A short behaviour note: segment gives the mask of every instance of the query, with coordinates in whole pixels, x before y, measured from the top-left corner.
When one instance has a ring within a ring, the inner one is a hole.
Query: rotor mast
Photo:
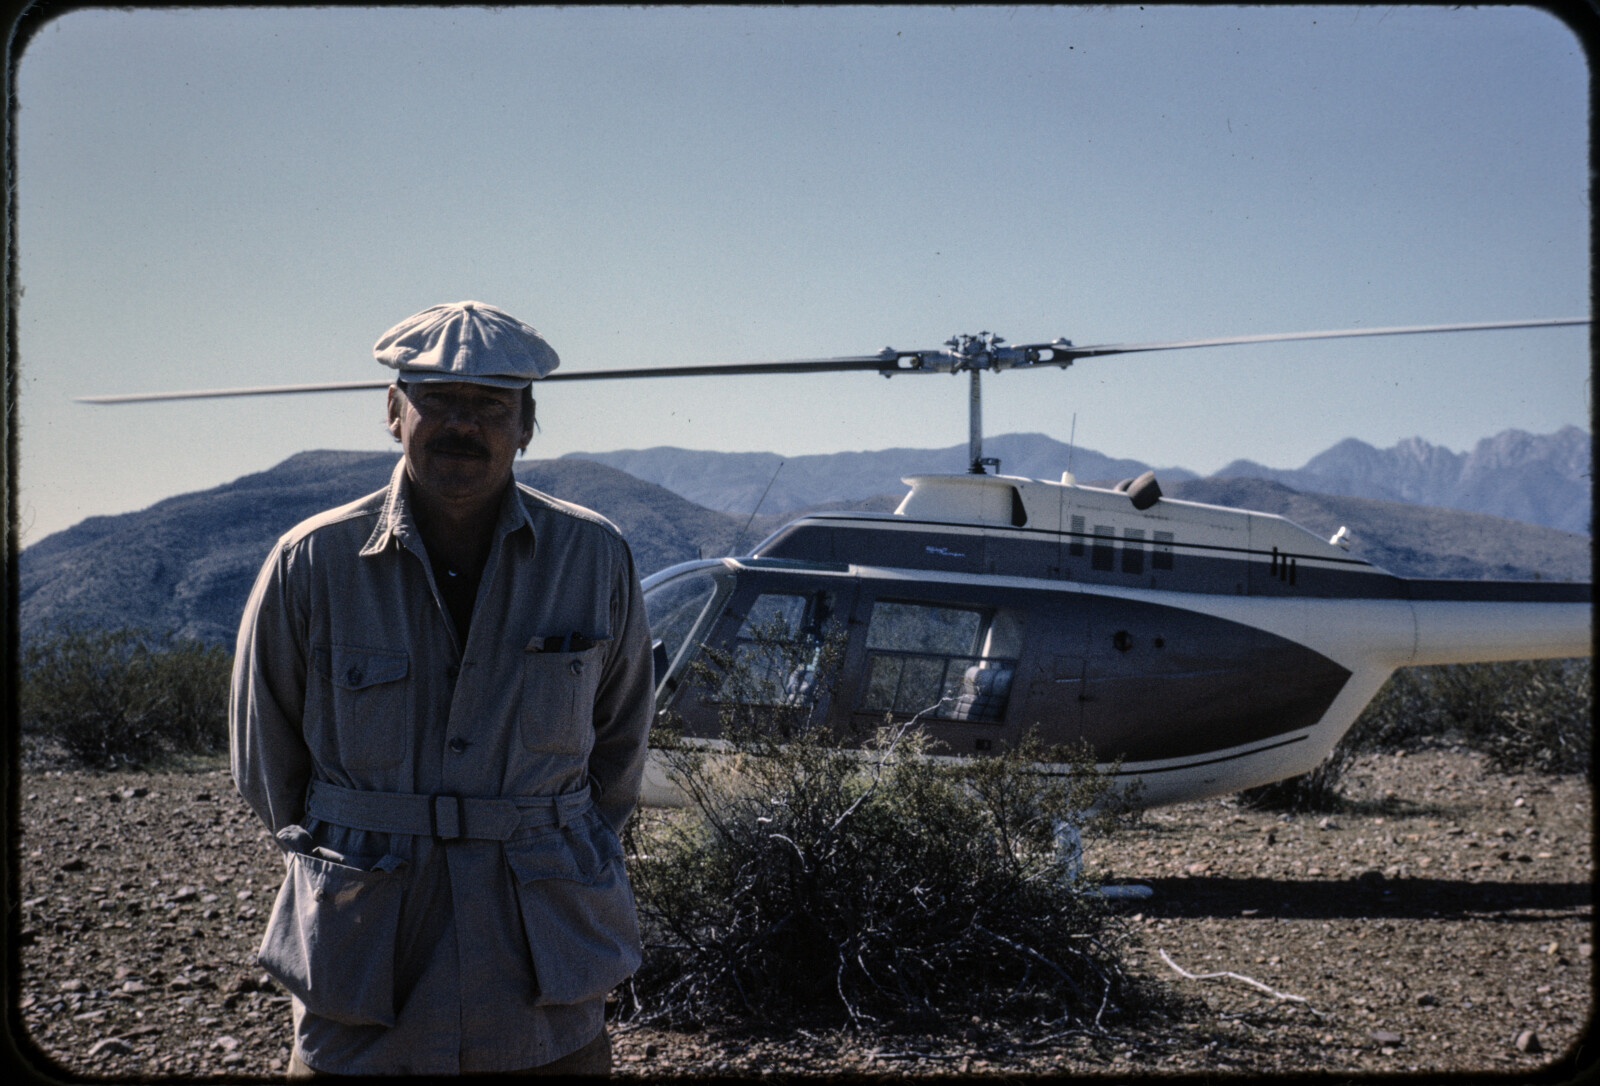
[[[986,369],[997,371],[1006,367],[1005,363],[1031,362],[1036,360],[1017,348],[1005,348],[1003,337],[984,331],[974,335],[957,335],[946,341],[952,363],[951,372],[966,370],[969,374],[969,449],[967,470],[969,474],[985,474],[985,464],[998,468],[999,461],[993,458],[984,458],[982,450],[982,409],[981,372]]]
[[[970,372],[969,417],[969,462],[968,473],[973,474],[984,474],[984,460],[982,456],[982,417],[980,370],[974,367]]]

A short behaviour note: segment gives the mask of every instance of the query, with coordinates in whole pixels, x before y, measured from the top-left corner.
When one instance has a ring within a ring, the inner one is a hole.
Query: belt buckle
[[[429,810],[432,836],[442,839],[456,839],[463,835],[465,817],[460,796],[439,794],[431,797]]]

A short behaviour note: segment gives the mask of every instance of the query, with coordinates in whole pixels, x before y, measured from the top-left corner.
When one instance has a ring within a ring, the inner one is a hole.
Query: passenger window
[[[973,653],[982,621],[980,612],[962,609],[880,601],[875,604],[868,631],[868,648],[935,653]]]
[[[1021,646],[1022,630],[1020,613],[1008,608],[989,610],[879,600],[874,606],[867,633],[868,675],[860,707],[863,711],[911,716],[922,711],[937,719],[998,722],[1003,718]]]
[[[792,639],[800,628],[805,613],[806,597],[802,595],[772,594],[761,594],[753,603],[737,634],[740,639],[750,639],[764,633],[781,636],[785,639]]]
[[[1144,554],[1143,545],[1144,533],[1142,529],[1124,529],[1124,541],[1122,559],[1122,573],[1139,574],[1143,572],[1143,560]]]
[[[1173,551],[1174,533],[1161,531],[1155,531],[1153,535],[1155,546],[1151,556],[1151,565],[1153,569],[1164,570],[1173,570]]]
[[[1094,528],[1094,540],[1091,557],[1091,569],[1099,571],[1114,571],[1115,533],[1113,526],[1097,525]]]

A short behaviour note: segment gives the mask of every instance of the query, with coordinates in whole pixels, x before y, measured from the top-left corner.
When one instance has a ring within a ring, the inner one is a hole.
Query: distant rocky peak
[[[1535,435],[1512,429],[1479,441],[1470,453],[1458,453],[1415,436],[1382,450],[1357,439],[1347,438],[1307,461],[1301,469],[1271,469],[1246,461],[1235,461],[1217,474],[1274,479],[1298,490],[1405,501],[1505,516],[1575,532],[1589,532],[1592,446],[1590,434],[1574,425],[1551,434]]]
[[[1468,458],[1463,472],[1475,474],[1493,470],[1516,469],[1536,463],[1553,469],[1564,478],[1574,480],[1587,477],[1592,469],[1592,440],[1590,434],[1578,427],[1569,425],[1552,434],[1536,435],[1514,429],[1480,440]]]
[[[1342,478],[1369,478],[1376,475],[1390,475],[1394,468],[1392,450],[1384,451],[1358,439],[1348,437],[1309,460],[1300,470],[1315,475]]]
[[[1464,456],[1445,447],[1432,444],[1418,435],[1400,440],[1389,452],[1393,454],[1396,461],[1412,463],[1432,472],[1443,468],[1456,469]]]

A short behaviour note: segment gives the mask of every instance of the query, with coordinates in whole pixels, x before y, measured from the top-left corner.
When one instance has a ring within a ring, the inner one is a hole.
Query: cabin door
[[[1041,595],[1030,617],[1030,627],[1034,630],[1031,666],[1027,669],[1026,698],[1023,716],[1025,724],[1036,729],[1039,739],[1047,745],[1074,744],[1084,740],[1082,725],[1086,696],[1086,651],[1087,625],[1085,609],[1077,593],[1050,593]]]

